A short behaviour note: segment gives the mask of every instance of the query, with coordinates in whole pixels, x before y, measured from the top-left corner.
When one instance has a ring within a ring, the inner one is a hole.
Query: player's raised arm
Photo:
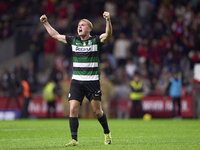
[[[63,43],[67,44],[67,42],[65,38],[65,35],[62,35],[60,34],[48,23],[46,15],[42,15],[40,18],[40,20],[43,24],[50,36],[59,41]]]
[[[109,12],[105,12],[104,11],[103,16],[106,20],[106,28],[105,33],[101,34],[100,37],[100,41],[103,43],[105,43],[109,38],[112,34],[112,27],[111,23],[110,16]]]

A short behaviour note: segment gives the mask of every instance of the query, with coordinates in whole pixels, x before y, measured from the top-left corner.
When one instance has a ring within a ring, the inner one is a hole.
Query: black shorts
[[[76,100],[80,102],[80,105],[82,105],[82,102],[85,95],[87,99],[91,102],[92,99],[95,99],[101,101],[101,93],[102,95],[100,88],[100,84],[99,80],[95,81],[82,81],[74,80],[74,78],[71,82],[71,84],[69,94],[69,101],[72,100]]]

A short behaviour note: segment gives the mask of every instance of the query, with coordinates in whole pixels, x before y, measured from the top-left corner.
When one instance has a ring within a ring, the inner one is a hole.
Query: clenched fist
[[[42,15],[40,18],[40,20],[42,23],[46,23],[47,22],[47,18],[46,15]]]
[[[109,12],[105,12],[104,11],[103,16],[108,22],[110,20],[110,16]]]

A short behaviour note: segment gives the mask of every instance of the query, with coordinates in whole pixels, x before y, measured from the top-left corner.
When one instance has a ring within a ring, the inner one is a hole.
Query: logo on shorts
[[[101,90],[98,90],[97,92],[96,90],[94,96],[97,97],[101,96]]]
[[[72,97],[71,96],[70,92],[68,95],[68,98]]]
[[[99,94],[95,94],[95,97],[99,97]]]

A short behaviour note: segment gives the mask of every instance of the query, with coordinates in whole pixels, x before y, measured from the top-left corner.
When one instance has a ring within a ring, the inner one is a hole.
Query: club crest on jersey
[[[83,46],[86,46],[86,42],[83,42]]]
[[[91,44],[92,46],[92,43],[90,39],[88,42],[89,47]]]

